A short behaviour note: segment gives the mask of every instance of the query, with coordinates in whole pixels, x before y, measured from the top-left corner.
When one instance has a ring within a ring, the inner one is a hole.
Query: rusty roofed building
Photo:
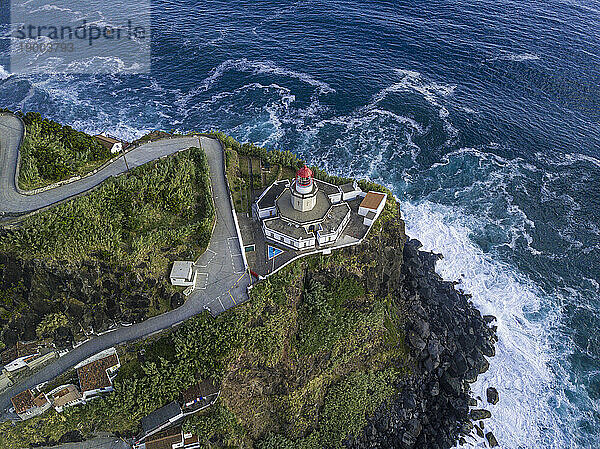
[[[144,444],[137,446],[138,448],[145,447],[145,449],[196,449],[201,447],[197,436],[190,433],[183,433],[181,426],[176,426],[164,430],[153,435],[147,438]]]
[[[51,406],[46,396],[42,393],[34,393],[31,389],[27,389],[11,399],[15,412],[22,420],[25,420],[41,414]]]
[[[112,380],[115,376],[120,364],[115,348],[111,348],[101,352],[82,362],[76,366],[78,376],[83,400],[87,400],[95,397],[103,393],[113,391]]]

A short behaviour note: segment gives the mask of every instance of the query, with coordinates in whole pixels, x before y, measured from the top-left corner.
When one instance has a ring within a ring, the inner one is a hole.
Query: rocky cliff
[[[470,384],[489,367],[487,357],[495,356],[495,317],[481,315],[471,302],[469,296],[456,291],[453,283],[442,280],[434,269],[435,262],[441,256],[420,251],[421,244],[416,240],[409,240],[403,246],[403,225],[395,224],[375,239],[353,250],[366,260],[373,256],[377,258],[376,270],[364,274],[379,296],[389,294],[402,312],[402,324],[406,337],[405,344],[409,347],[412,365],[410,375],[398,381],[399,393],[391,404],[381,406],[371,419],[361,435],[346,441],[346,446],[351,449],[374,448],[450,448],[466,434],[476,434],[486,439],[491,447],[497,443],[492,433],[483,431],[482,419],[489,417],[488,410],[472,409],[478,404],[470,395]],[[489,402],[497,401],[494,389],[489,388]]]

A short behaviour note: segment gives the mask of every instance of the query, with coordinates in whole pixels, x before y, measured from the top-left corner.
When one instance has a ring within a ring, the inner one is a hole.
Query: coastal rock
[[[408,335],[411,346],[419,351],[421,351],[426,348],[426,344],[425,342],[416,332],[412,331]]]
[[[402,443],[404,447],[410,448],[414,447],[415,444],[421,432],[422,428],[421,424],[419,420],[413,417],[408,423],[405,431],[402,438]]]
[[[486,391],[487,401],[489,403],[493,405],[497,404],[499,400],[499,395],[497,390],[493,387],[488,387]]]
[[[492,413],[487,410],[481,409],[475,409],[470,411],[469,416],[473,421],[477,421],[490,418]]]
[[[475,428],[477,434],[480,438],[484,438],[484,433],[482,429],[478,426],[473,427]]]
[[[492,432],[489,432],[485,434],[485,438],[486,438],[491,448],[499,446],[498,445],[498,443],[495,437]]]
[[[385,252],[388,247],[402,247],[403,236],[387,229],[382,239],[373,239],[348,250],[366,263],[372,263],[374,256],[380,269],[363,272],[367,283],[377,295],[390,296],[403,312],[401,318],[405,345],[410,350],[401,366],[409,364],[410,374],[399,381],[398,393],[392,401],[379,407],[360,434],[347,439],[344,444],[349,449],[393,448],[448,449],[455,446],[461,435],[470,434],[476,427],[484,438],[483,429],[471,423],[489,417],[488,410],[477,411],[469,417],[469,407],[478,405],[470,395],[469,382],[475,381],[478,375],[489,367],[486,357],[494,351],[495,334],[490,325],[493,319],[483,317],[473,306],[468,296],[456,291],[453,283],[444,281],[435,271],[435,262],[439,256],[419,251],[420,242],[408,239],[401,251]]]

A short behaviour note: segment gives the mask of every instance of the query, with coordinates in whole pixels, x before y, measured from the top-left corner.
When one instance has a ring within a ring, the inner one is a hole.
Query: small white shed
[[[360,205],[358,210],[359,215],[364,217],[363,224],[367,226],[371,226],[378,217],[382,211],[385,205],[387,197],[387,194],[379,192],[369,191],[365,196]]]
[[[109,149],[112,154],[120,153],[123,149],[123,143],[119,140],[109,136],[103,134],[99,134],[94,136],[99,143],[106,148]]]
[[[172,269],[170,275],[170,280],[173,285],[180,286],[190,286],[194,284],[194,266],[193,262],[189,261],[174,261]]]

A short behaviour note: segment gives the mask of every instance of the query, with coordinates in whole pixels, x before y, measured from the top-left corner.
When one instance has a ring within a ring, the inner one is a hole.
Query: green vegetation
[[[338,251],[329,256],[314,256],[296,261],[252,289],[249,301],[214,318],[206,312],[151,340],[134,343],[120,348],[122,366],[114,382],[114,393],[81,406],[68,408],[61,414],[52,411],[24,422],[0,424],[0,449],[56,442],[66,433],[77,430],[87,437],[100,430],[134,435],[143,416],[177,398],[180,392],[201,378],[212,378],[221,385],[221,397],[214,406],[184,421],[185,430],[197,433],[205,447],[278,448],[324,449],[339,448],[348,436],[357,435],[377,408],[395,396],[395,381],[410,371],[410,361],[404,342],[400,309],[389,296],[377,297],[370,289],[370,273],[378,271],[376,258],[356,251]],[[204,152],[198,149],[190,149],[171,157],[133,170],[125,176],[109,180],[90,194],[24,219],[20,227],[0,236],[0,250],[28,259],[38,258],[71,263],[98,260],[127,268],[148,278],[164,274],[173,257],[186,251],[200,251],[208,243],[214,213],[209,190],[208,166]],[[236,208],[248,208],[251,187],[257,190],[270,184],[273,180],[291,176],[302,163],[292,152],[267,151],[252,144],[241,144],[227,136],[215,133],[225,143],[227,172]],[[391,199],[369,239],[384,239],[398,217],[397,204]],[[51,334],[71,317],[54,310],[41,318],[36,328],[40,337]],[[316,176],[338,184],[346,181],[315,169]],[[72,298],[64,299],[75,307],[85,307]],[[73,372],[65,373],[60,380],[73,379]]]
[[[199,378],[211,377],[221,384],[221,396],[216,405],[184,422],[185,429],[197,433],[207,447],[308,448],[337,448],[348,435],[358,433],[375,409],[395,395],[394,380],[408,370],[408,358],[396,319],[396,306],[387,298],[377,298],[368,292],[368,278],[354,275],[361,266],[357,256],[338,253],[330,257],[316,256],[297,261],[267,280],[255,285],[250,301],[213,319],[207,314],[200,315],[154,340],[132,344],[123,350],[123,365],[115,381],[115,392],[84,406],[69,409],[61,415],[51,412],[24,422],[0,425],[0,449],[57,440],[67,431],[78,430],[85,435],[102,430],[135,433],[140,418],[177,397],[179,392]]]
[[[111,157],[110,151],[100,144],[92,136],[56,122],[42,117],[39,113],[29,112],[25,114],[18,113],[25,124],[26,130],[25,136],[20,149],[21,162],[18,181],[20,189],[29,190],[38,188],[79,175],[84,175],[101,165]]]
[[[38,339],[42,339],[46,337],[51,336],[54,331],[59,328],[68,326],[69,324],[68,318],[62,313],[54,313],[45,316],[37,327],[36,332]]]
[[[195,147],[171,157],[133,169],[127,175],[109,179],[89,195],[69,201],[25,219],[20,227],[0,238],[0,251],[14,253],[23,258],[35,258],[54,259],[72,263],[95,258],[133,267],[143,262],[149,267],[149,272],[155,275],[164,273],[175,254],[184,250],[200,251],[208,244],[212,227],[213,211],[207,160],[203,151]]]
[[[252,195],[260,192],[277,180],[294,178],[297,169],[304,165],[303,161],[290,151],[269,150],[250,143],[240,143],[232,137],[217,131],[212,131],[209,135],[221,141],[225,149],[227,176],[235,207],[238,212],[247,212],[251,210]],[[351,181],[351,179],[327,174],[324,170],[313,166],[312,169],[316,178],[330,183],[338,185]],[[252,168],[252,178],[250,174],[250,164]]]
[[[208,162],[202,149],[192,148],[170,157],[136,168],[121,176],[109,179],[87,195],[66,202],[23,219],[18,227],[0,229],[0,260],[6,260],[6,269],[0,270],[0,275],[5,281],[0,289],[0,335],[8,347],[18,340],[29,340],[48,336],[60,345],[85,337],[84,332],[104,330],[116,321],[136,322],[172,309],[183,300],[180,290],[167,281],[172,260],[197,257],[208,245],[214,221],[214,207],[212,202]],[[35,267],[36,276],[29,276],[19,266]],[[173,295],[179,295],[177,301],[172,301]],[[88,285],[85,290],[77,285]]]

